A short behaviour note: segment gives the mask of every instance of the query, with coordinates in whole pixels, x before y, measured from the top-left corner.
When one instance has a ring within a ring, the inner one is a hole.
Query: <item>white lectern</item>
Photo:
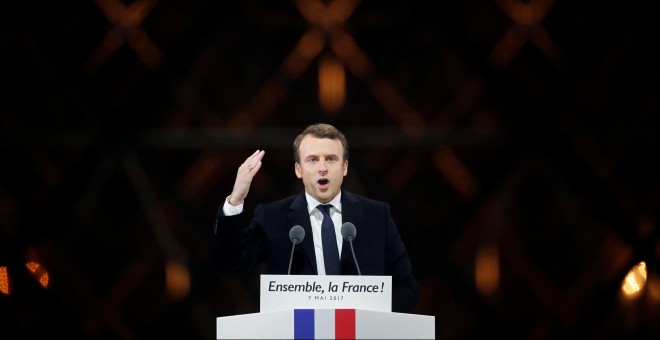
[[[305,275],[261,275],[260,312],[256,313],[219,317],[216,321],[216,339],[405,339],[435,339],[435,316],[391,312],[391,276],[327,276]]]

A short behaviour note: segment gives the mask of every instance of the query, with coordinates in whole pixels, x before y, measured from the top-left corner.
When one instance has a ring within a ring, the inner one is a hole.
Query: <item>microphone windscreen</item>
[[[341,228],[341,233],[343,238],[349,242],[353,240],[356,236],[356,228],[354,224],[350,222],[344,222]]]
[[[296,225],[291,228],[289,233],[289,237],[292,243],[297,244],[302,242],[305,236],[305,230],[300,225]]]

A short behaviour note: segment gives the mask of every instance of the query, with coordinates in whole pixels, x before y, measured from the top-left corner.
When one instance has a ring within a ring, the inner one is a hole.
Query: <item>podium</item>
[[[288,275],[261,275],[260,312],[216,318],[216,339],[223,339],[435,339],[435,316],[391,312],[391,276],[346,276]]]
[[[389,312],[373,311],[361,309],[295,309],[290,310],[238,315],[217,318],[217,339],[435,339],[435,321],[433,316]]]

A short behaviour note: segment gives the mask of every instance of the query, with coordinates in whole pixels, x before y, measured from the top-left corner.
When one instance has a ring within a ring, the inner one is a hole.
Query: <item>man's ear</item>
[[[294,170],[297,177],[298,178],[302,178],[302,172],[301,165],[297,162],[295,162],[294,165]]]
[[[343,176],[346,176],[347,175],[348,167],[348,160],[345,160],[344,162],[343,169],[344,167],[343,172]]]

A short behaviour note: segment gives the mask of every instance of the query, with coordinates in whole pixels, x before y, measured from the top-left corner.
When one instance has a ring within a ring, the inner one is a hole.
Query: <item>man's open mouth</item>
[[[318,184],[322,185],[326,185],[330,182],[329,181],[328,179],[319,179],[318,182]]]

